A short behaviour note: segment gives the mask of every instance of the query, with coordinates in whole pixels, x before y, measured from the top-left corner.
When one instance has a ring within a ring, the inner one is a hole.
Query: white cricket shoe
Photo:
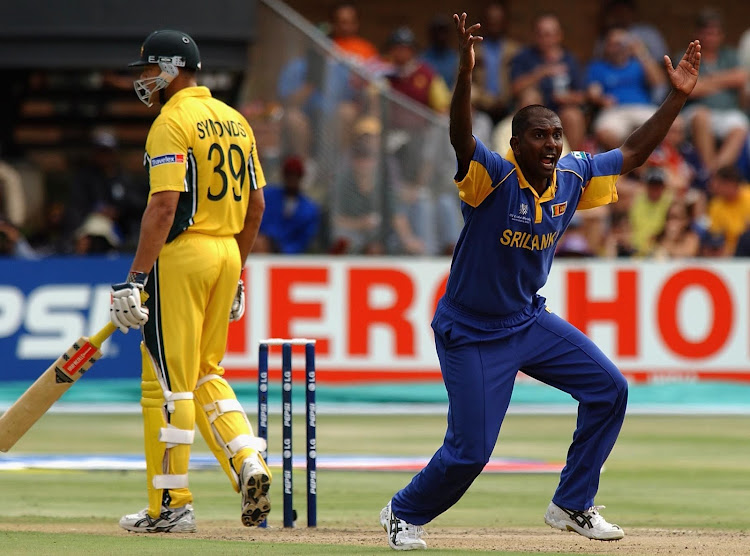
[[[599,514],[599,510],[606,506],[594,506],[584,511],[574,510],[562,508],[551,502],[550,503],[544,517],[545,523],[554,528],[562,530],[575,532],[590,539],[606,541],[620,540],[626,535],[619,525],[609,523]]]
[[[119,525],[126,530],[134,532],[153,533],[164,533],[168,532],[185,533],[189,533],[196,532],[196,527],[194,513],[192,505],[188,504],[180,508],[167,508],[162,506],[160,517],[154,518],[150,517],[147,512],[147,508],[135,514],[124,515],[119,521]]]
[[[244,525],[249,527],[258,525],[265,520],[271,509],[270,499],[268,495],[271,482],[271,474],[262,461],[260,454],[248,457],[244,460],[239,475],[242,500],[242,507],[241,520]]]
[[[426,542],[420,538],[425,534],[423,527],[410,524],[394,515],[391,509],[391,501],[381,510],[380,517],[380,522],[388,536],[388,542],[390,547],[395,550],[418,550],[427,548]]]

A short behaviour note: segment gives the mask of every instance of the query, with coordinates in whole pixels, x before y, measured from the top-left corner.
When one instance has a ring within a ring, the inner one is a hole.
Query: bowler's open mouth
[[[555,166],[556,162],[556,155],[552,154],[551,155],[547,155],[542,158],[541,162],[543,167],[547,170],[553,170]]]

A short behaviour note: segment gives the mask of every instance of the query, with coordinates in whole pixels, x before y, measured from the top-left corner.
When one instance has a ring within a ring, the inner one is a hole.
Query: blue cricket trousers
[[[583,510],[594,505],[601,468],[613,448],[624,419],[627,400],[627,382],[615,365],[583,333],[561,318],[545,310],[543,298],[539,297],[535,303],[520,313],[499,321],[482,320],[467,314],[444,298],[440,301],[432,325],[435,332],[437,352],[449,400],[447,431],[442,445],[424,469],[392,498],[392,510],[396,516],[414,525],[424,525],[456,503],[489,461],[510,401],[515,378],[519,370],[536,379],[568,393],[579,402],[577,425],[558,487],[552,499],[560,507]]]

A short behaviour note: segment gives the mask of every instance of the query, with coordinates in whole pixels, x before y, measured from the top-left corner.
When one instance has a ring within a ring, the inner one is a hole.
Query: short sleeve
[[[186,190],[185,181],[188,150],[188,143],[182,130],[169,121],[155,123],[150,132],[147,141],[147,149],[150,192],[155,193],[161,191],[177,191],[181,192]]]
[[[249,124],[245,120],[245,123],[250,131],[249,133],[251,142],[250,153],[248,158],[247,165],[250,177],[250,189],[261,189],[266,185],[266,181],[264,175],[260,162],[257,145],[253,131]]]
[[[566,156],[568,166],[579,173],[583,182],[583,191],[577,208],[582,210],[593,208],[618,201],[616,184],[621,172],[623,160],[622,152],[618,149],[599,154],[593,155],[585,152],[575,151]]]
[[[476,147],[466,175],[460,180],[454,180],[459,190],[459,198],[472,207],[477,207],[511,172],[514,166],[497,154],[489,150],[480,140],[476,139]]]

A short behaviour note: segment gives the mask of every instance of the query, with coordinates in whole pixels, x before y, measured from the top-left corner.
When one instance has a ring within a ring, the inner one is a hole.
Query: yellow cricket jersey
[[[149,174],[150,189],[149,200],[154,193],[165,191],[177,191],[181,193],[173,224],[167,240],[171,241],[186,229],[214,236],[234,235],[242,230],[248,205],[248,190],[262,188],[266,184],[258,156],[257,147],[252,129],[241,114],[221,101],[213,98],[207,87],[183,88],[169,99],[154,122],[147,137],[144,164]]]
[[[717,233],[722,233],[725,237],[727,252],[733,254],[739,237],[750,225],[750,185],[745,184],[739,187],[737,198],[731,202],[715,196],[708,204],[708,214],[710,222],[710,231]]]

